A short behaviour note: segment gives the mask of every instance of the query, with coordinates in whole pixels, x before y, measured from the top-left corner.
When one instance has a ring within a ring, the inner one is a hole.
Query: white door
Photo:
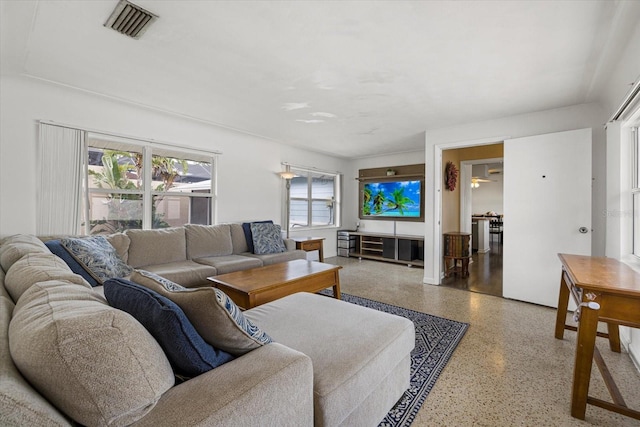
[[[557,253],[591,255],[591,194],[592,184],[591,161],[591,128],[506,140],[504,144],[504,217],[503,274],[503,297],[554,307],[557,307],[561,268]]]

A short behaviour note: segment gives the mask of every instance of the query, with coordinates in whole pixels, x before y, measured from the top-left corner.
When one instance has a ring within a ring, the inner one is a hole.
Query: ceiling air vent
[[[112,13],[103,26],[110,28],[116,31],[133,38],[138,39],[142,36],[152,22],[156,20],[158,16],[153,14],[146,10],[125,0],[120,0]]]

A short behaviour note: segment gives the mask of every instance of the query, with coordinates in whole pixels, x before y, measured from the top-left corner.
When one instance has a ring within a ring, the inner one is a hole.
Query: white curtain
[[[82,172],[84,148],[84,131],[45,123],[40,123],[38,154],[37,219],[36,231],[38,235],[63,234],[79,234],[82,205]]]

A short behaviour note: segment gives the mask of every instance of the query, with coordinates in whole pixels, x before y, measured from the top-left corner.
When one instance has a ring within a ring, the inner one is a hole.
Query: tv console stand
[[[356,236],[356,247],[354,252],[351,256],[368,259],[391,262],[408,265],[409,267],[414,266],[424,267],[424,237],[420,236],[406,235],[399,235],[380,233],[350,232],[350,235]]]

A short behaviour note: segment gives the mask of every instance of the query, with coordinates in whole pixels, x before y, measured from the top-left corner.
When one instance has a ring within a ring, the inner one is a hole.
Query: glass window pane
[[[308,226],[308,200],[291,200],[290,219],[290,228],[302,226]]]
[[[179,192],[190,192],[196,190],[200,192],[211,192],[211,182],[212,166],[211,162],[197,161],[182,158],[168,157],[157,155],[152,155],[152,190],[162,192],[166,191]]]
[[[117,232],[121,232],[127,229],[141,229],[143,213],[142,195],[122,194],[99,194],[89,193],[90,215],[90,234],[108,234]]]
[[[143,174],[142,153],[133,151],[120,151],[91,147],[88,148],[88,171],[89,175],[88,184],[89,188],[122,189],[132,190],[141,189],[143,184]]]
[[[312,203],[312,225],[316,226],[323,225],[329,225],[333,224],[333,210],[334,204],[330,201],[320,200],[322,201],[314,200]]]
[[[334,178],[331,176],[322,175],[320,176],[312,178],[312,199],[332,199],[334,196]]]
[[[308,180],[306,176],[299,176],[291,179],[290,197],[293,199],[294,198],[304,199],[308,198]]]
[[[156,229],[159,228],[178,227],[188,223],[210,225],[211,223],[211,197],[205,197],[172,196],[168,195],[157,195],[153,196],[152,217],[152,228]]]
[[[189,223],[194,224],[207,225],[211,225],[212,221],[212,212],[211,208],[212,200],[210,197],[205,198],[201,197],[192,197],[190,201],[190,218]]]
[[[92,233],[122,231],[131,228],[158,228],[183,225],[187,223],[202,224],[211,224],[213,215],[212,205],[214,200],[212,188],[215,159],[213,153],[184,151],[176,147],[141,144],[140,140],[88,132],[86,138],[88,149],[85,202],[90,206],[89,215],[83,210],[82,217],[83,223]],[[143,181],[144,174],[151,176],[151,180]],[[152,220],[150,224],[146,222],[150,216]],[[144,197],[150,193],[152,198]],[[145,166],[151,170],[144,171]]]

